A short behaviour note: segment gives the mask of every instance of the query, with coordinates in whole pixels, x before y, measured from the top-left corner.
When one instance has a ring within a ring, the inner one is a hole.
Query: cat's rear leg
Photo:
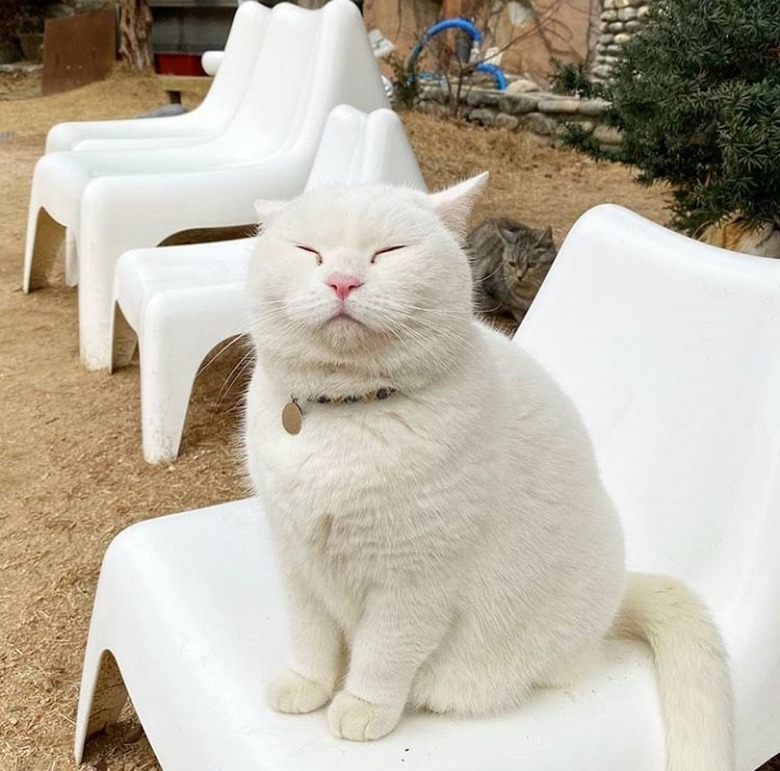
[[[481,661],[473,656],[458,659],[453,656],[429,662],[419,670],[413,686],[410,701],[413,706],[435,712],[466,716],[493,714],[518,708],[528,697],[534,689],[567,687],[579,679],[603,659],[603,641],[599,640],[580,647],[576,652],[559,657],[552,663],[535,666],[538,656],[502,656],[496,652]]]
[[[605,656],[603,639],[599,638],[582,646],[575,651],[564,656],[543,670],[534,680],[534,688],[564,688],[570,686],[596,667],[598,663],[604,660]]]
[[[418,671],[410,697],[411,706],[437,713],[464,716],[474,716],[492,714],[517,708],[527,699],[533,688],[532,678],[513,667],[511,672],[501,668],[498,661],[491,662],[485,661],[483,666],[473,661],[456,662],[450,660],[441,662],[439,666],[426,665]]]

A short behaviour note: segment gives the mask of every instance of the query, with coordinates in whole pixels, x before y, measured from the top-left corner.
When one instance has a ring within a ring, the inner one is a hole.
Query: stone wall
[[[590,72],[595,80],[603,80],[608,78],[612,66],[620,52],[622,47],[640,27],[649,10],[648,0],[603,0],[603,9],[600,15],[600,32],[596,49],[596,56]]]
[[[466,90],[458,112],[460,116],[471,122],[486,126],[496,126],[511,130],[526,130],[543,137],[554,139],[560,134],[564,123],[577,122],[606,149],[615,148],[620,142],[620,135],[611,127],[603,124],[603,117],[610,104],[602,99],[584,99],[574,96],[564,96],[544,91],[530,81],[518,79],[510,83],[505,91],[499,91],[493,88],[473,87]],[[439,84],[428,84],[423,86],[419,108],[425,112],[442,116],[453,115],[449,89]]]

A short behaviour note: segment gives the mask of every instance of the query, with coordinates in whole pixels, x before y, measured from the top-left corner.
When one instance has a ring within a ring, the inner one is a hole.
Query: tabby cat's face
[[[507,285],[516,296],[530,304],[548,272],[557,252],[550,229],[544,230],[535,230],[527,227],[521,230],[498,229],[504,246],[503,265]]]
[[[407,189],[377,186],[320,189],[303,195],[270,217],[260,236],[250,273],[253,336],[259,352],[285,359],[311,360],[340,364],[363,358],[413,355],[420,356],[426,347],[432,352],[451,331],[468,320],[470,313],[470,269],[455,237],[435,211],[435,197]]]

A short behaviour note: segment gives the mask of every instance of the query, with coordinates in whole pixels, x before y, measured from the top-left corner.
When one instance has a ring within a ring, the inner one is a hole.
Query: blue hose
[[[478,28],[469,20],[461,18],[453,18],[445,19],[434,24],[425,31],[411,53],[409,59],[407,68],[412,77],[414,72],[414,63],[431,37],[449,29],[459,29],[470,36],[474,45],[482,41],[482,36]],[[482,62],[475,66],[475,70],[485,72],[493,76],[498,90],[505,90],[507,86],[507,79],[502,69],[495,64]]]
[[[466,19],[460,18],[444,19],[432,25],[424,34],[422,38],[427,39],[448,29],[457,28],[462,30],[471,36],[473,42],[477,43],[481,42],[482,37],[478,28],[471,22]]]
[[[494,77],[498,90],[505,90],[508,84],[506,77],[502,69],[493,63],[486,62],[482,62],[476,65],[475,70],[487,73]]]

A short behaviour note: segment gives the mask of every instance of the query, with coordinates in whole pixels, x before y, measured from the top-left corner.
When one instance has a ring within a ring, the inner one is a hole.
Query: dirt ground
[[[61,771],[74,768],[72,741],[82,655],[101,558],[112,536],[134,521],[243,497],[248,493],[236,442],[244,380],[234,375],[242,353],[239,345],[215,360],[198,379],[179,458],[172,465],[153,467],[143,463],[140,445],[138,373],[132,366],[113,375],[85,372],[78,362],[76,292],[61,285],[61,268],[52,277],[51,286],[27,296],[20,289],[26,215],[32,172],[50,126],[63,120],[137,116],[165,102],[165,95],[155,80],[118,72],[108,81],[62,95],[39,97],[39,75],[0,75],[0,365],[1,444],[0,481],[0,771]],[[552,225],[558,244],[580,213],[599,202],[619,202],[661,223],[666,220],[664,190],[637,187],[628,169],[612,165],[599,165],[572,153],[551,148],[528,135],[456,126],[411,113],[405,120],[429,186],[443,185],[486,168],[493,172],[489,191],[475,215],[475,221],[502,213],[534,226]],[[118,726],[90,744],[86,767],[97,771],[130,771],[159,768],[129,706]]]

